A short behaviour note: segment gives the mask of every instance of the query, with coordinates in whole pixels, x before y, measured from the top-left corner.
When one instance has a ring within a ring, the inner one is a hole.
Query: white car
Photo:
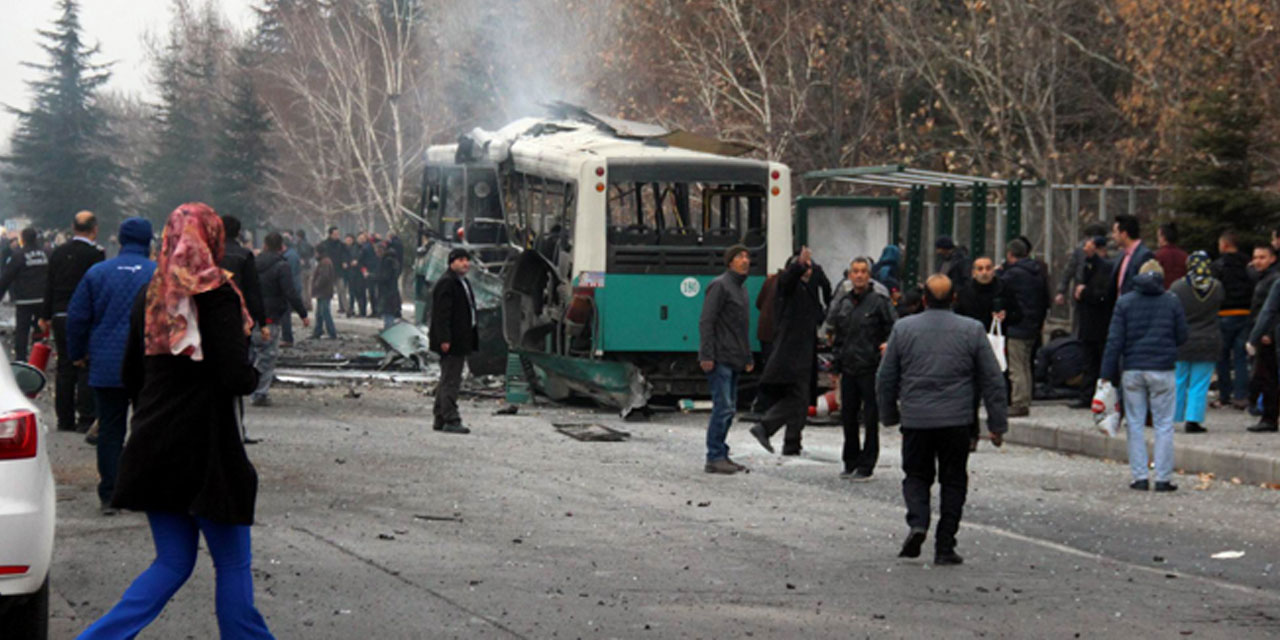
[[[55,529],[55,486],[46,446],[48,430],[37,418],[37,408],[23,392],[36,393],[44,384],[43,373],[24,364],[10,365],[7,357],[0,348],[0,631],[4,638],[47,638],[49,576]]]

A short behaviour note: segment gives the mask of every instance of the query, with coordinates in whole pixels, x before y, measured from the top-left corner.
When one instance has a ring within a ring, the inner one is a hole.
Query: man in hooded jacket
[[[1030,248],[1019,238],[1008,243],[1006,256],[1007,260],[1001,277],[1008,289],[1016,299],[1022,316],[1021,320],[1008,326],[1006,338],[1007,344],[1009,372],[1012,390],[1008,415],[1012,417],[1029,415],[1029,409],[1032,397],[1032,374],[1033,352],[1040,335],[1050,302],[1050,294],[1046,278],[1038,262],[1029,258]]]

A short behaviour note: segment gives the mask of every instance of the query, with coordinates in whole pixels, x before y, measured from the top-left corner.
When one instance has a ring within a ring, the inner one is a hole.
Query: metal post
[[[925,187],[921,186],[911,187],[908,212],[907,237],[907,249],[902,276],[904,288],[913,288],[918,281],[919,260],[921,249]]]
[[[955,200],[955,186],[951,184],[943,184],[940,191],[939,208],[940,206],[940,214],[937,219],[937,236],[948,236],[954,238]]]
[[[1044,220],[1043,224],[1044,234],[1044,254],[1046,262],[1050,267],[1051,271],[1055,262],[1054,244],[1053,240],[1054,236],[1053,215],[1053,193],[1051,185],[1046,185],[1044,192]]]
[[[972,204],[970,215],[970,250],[973,256],[981,255],[986,252],[987,197],[987,185],[983,183],[974,183],[971,190]]]
[[[1009,239],[1022,235],[1022,184],[1020,180],[1010,180],[1006,187],[1006,232],[1005,237]]]
[[[936,254],[933,249],[935,241],[941,235],[936,230],[938,213],[936,204],[931,203],[926,203],[925,208],[925,218],[923,226],[925,233],[922,244],[922,249],[925,265],[924,273],[929,274],[933,273],[936,267],[935,259]]]
[[[1137,191],[1134,186],[1130,186],[1128,190],[1128,214],[1132,216],[1136,216],[1137,208]]]
[[[1099,219],[1104,225],[1109,227],[1113,221],[1107,216],[1106,193],[1106,186],[1101,186],[1098,191],[1099,213]]]

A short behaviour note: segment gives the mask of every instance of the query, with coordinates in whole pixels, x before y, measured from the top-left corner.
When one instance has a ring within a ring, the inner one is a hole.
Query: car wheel
[[[12,597],[6,608],[0,603],[0,629],[4,629],[4,637],[35,640],[45,640],[48,636],[49,598],[49,582],[48,577],[38,591],[30,595]]]

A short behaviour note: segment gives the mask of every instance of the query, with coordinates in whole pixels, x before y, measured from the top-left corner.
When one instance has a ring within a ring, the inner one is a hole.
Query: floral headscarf
[[[197,361],[203,360],[196,307],[191,298],[231,282],[227,273],[218,266],[224,250],[224,231],[221,219],[208,205],[199,202],[183,204],[171,213],[164,228],[157,268],[146,292],[145,351],[147,355],[186,355]],[[252,322],[238,288],[231,284],[240,297],[245,335],[249,334]]]
[[[1197,251],[1188,256],[1187,263],[1187,272],[1186,279],[1188,283],[1200,297],[1206,296],[1212,288],[1214,282],[1211,269],[1210,259],[1207,253],[1203,251]]]

